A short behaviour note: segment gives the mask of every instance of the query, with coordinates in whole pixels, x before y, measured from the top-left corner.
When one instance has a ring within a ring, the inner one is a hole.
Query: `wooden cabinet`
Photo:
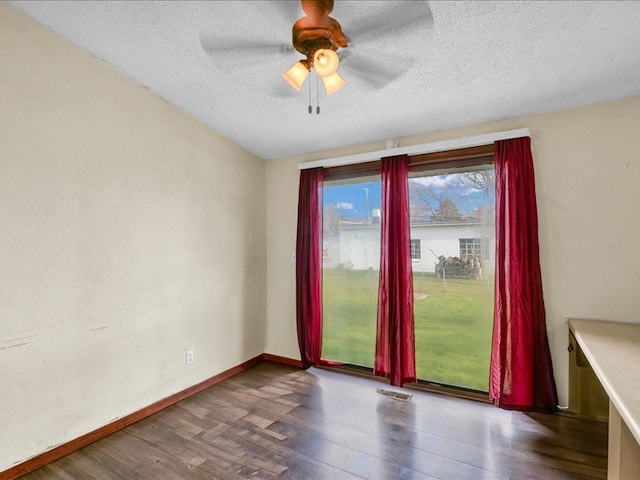
[[[569,319],[569,328],[576,343],[577,366],[581,362],[580,355],[589,363],[608,398],[609,402],[608,480],[640,480],[640,394],[640,368],[640,324]]]
[[[607,421],[609,416],[609,401],[608,397],[596,375],[588,361],[581,347],[576,340],[571,330],[569,333],[569,397],[568,412],[585,418]]]

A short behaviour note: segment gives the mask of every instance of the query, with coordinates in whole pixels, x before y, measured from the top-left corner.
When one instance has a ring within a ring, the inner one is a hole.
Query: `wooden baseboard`
[[[0,480],[14,480],[73,452],[99,440],[182,400],[266,360],[275,362],[274,358],[295,361],[284,357],[271,356],[265,357],[266,353],[255,357],[199,383],[124,417],[52,449],[14,466],[0,473]]]
[[[560,409],[554,414],[558,415],[579,420],[600,422],[604,423],[608,423],[609,420],[608,417],[586,415],[586,414],[579,412],[572,411],[565,409]]]
[[[302,362],[299,360],[272,354],[265,353],[261,356],[263,360],[281,364],[295,367],[302,368],[303,366]]]
[[[265,362],[269,362],[278,363],[282,365],[288,365],[292,367],[302,368],[302,362],[293,358],[286,357],[282,357],[279,355],[274,355],[270,353],[263,353],[262,358]]]

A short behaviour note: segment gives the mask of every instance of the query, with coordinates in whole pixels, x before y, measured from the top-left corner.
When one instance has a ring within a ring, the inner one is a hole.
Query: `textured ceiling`
[[[307,84],[299,94],[286,85],[280,75],[301,57],[290,47],[292,22],[303,15],[299,1],[211,1],[207,2],[89,1],[7,1],[14,6],[261,157],[269,159],[394,138],[475,123],[640,95],[640,2],[516,1],[497,2],[463,1],[336,1],[331,15],[339,21],[352,44],[345,50],[351,54],[341,64],[340,73],[348,84],[333,96],[320,95],[321,115],[307,114],[308,94]],[[312,76],[306,81],[312,85],[314,108],[316,79]]]

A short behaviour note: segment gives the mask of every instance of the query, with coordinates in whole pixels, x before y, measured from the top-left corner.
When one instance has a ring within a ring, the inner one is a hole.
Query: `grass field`
[[[446,284],[428,274],[414,274],[414,306],[417,374],[420,379],[485,391],[488,389],[488,378],[493,308],[493,282],[484,280],[447,279]],[[374,354],[378,279],[376,272],[325,269],[323,280],[323,358],[369,367],[373,365]]]

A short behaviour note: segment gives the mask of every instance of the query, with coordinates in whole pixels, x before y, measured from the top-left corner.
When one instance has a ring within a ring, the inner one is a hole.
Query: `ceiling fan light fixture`
[[[337,72],[330,75],[321,78],[324,84],[326,95],[330,95],[336,92],[342,88],[346,83],[346,81],[340,77]]]
[[[336,52],[330,49],[319,49],[314,53],[313,60],[313,66],[317,75],[324,78],[332,75],[337,72],[339,65],[339,58]]]
[[[297,62],[286,72],[282,74],[283,77],[287,82],[290,86],[300,92],[303,83],[309,73],[310,69],[309,65],[303,60]]]

